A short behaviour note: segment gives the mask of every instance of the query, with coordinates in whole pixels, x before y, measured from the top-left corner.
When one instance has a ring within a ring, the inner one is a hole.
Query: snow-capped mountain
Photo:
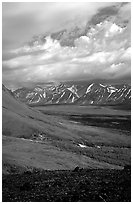
[[[73,84],[71,83],[61,83],[57,85],[52,84],[37,86],[33,88],[22,88],[18,89],[13,92],[15,96],[15,97],[24,102],[31,105],[56,104],[78,104],[82,105],[97,104],[128,104],[126,103],[130,104],[131,100],[131,88],[129,85],[125,84],[118,85],[113,85],[98,83],[78,83],[74,82]]]

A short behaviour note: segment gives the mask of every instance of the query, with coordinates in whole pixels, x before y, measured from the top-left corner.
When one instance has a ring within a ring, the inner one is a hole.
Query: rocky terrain
[[[131,171],[129,167],[122,170],[116,170],[82,169],[76,168],[72,171],[42,171],[35,169],[31,171],[25,171],[24,173],[18,174],[3,175],[3,202],[131,202]]]

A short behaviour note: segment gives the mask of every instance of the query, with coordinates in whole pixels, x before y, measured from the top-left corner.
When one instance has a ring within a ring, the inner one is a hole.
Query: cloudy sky
[[[3,61],[2,60],[3,67],[2,78],[5,85],[10,88],[15,88],[45,82],[55,81],[53,82],[72,80],[87,80],[98,79],[105,80],[124,80],[130,81],[131,69],[131,47],[130,37],[131,31],[131,18],[130,13],[131,7],[131,3],[117,3],[113,2],[95,3],[42,3],[11,3],[7,2],[2,4],[2,21],[3,43],[2,47]]]

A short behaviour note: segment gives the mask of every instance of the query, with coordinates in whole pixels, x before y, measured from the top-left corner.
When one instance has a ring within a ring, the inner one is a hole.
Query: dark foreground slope
[[[22,174],[6,175],[3,176],[3,202],[35,202],[61,202],[59,201],[66,202],[131,202],[131,186],[130,169],[120,170],[104,170],[92,169],[94,170],[86,169],[83,170],[75,171],[39,171],[35,170],[32,172],[26,172]]]

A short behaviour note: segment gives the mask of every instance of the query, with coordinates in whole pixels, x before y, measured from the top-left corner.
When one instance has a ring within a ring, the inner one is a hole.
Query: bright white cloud
[[[122,58],[126,60],[130,60],[131,56],[131,47],[130,47],[126,49],[122,56]]]
[[[117,69],[120,68],[125,64],[123,63],[120,63],[116,64],[111,64],[110,69],[111,67],[112,72],[113,71]]]
[[[106,31],[105,36],[106,37],[111,37],[117,34],[117,35],[123,32],[125,28],[122,28],[114,23],[110,26],[109,30]]]

